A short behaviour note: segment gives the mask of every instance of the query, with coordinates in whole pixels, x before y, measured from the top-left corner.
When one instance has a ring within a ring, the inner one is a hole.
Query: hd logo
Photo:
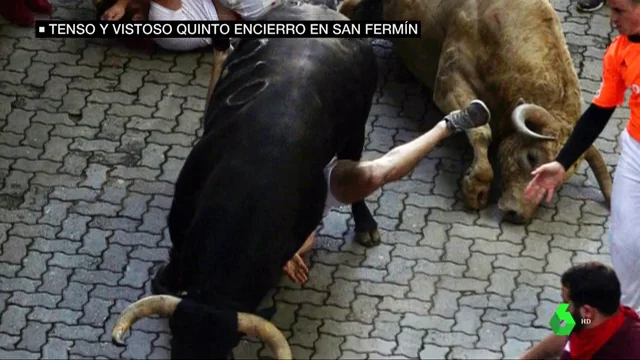
[[[571,313],[567,311],[569,304],[567,303],[561,303],[558,307],[550,321],[549,324],[556,335],[563,336],[569,336],[576,324]]]
[[[549,324],[556,335],[562,336],[566,336],[570,335],[576,324],[576,322],[571,313],[567,311],[569,304],[567,303],[561,303],[556,310],[553,316],[550,320]],[[591,319],[581,319],[581,324],[591,324]]]

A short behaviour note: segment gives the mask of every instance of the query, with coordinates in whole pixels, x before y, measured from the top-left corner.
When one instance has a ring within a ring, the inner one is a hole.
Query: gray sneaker
[[[604,6],[605,0],[578,0],[577,3],[576,8],[578,11],[585,12],[592,12],[598,10]]]
[[[464,131],[487,124],[491,118],[491,114],[487,106],[480,100],[473,100],[465,109],[453,111],[444,117],[444,120],[450,132],[455,133],[463,132]]]

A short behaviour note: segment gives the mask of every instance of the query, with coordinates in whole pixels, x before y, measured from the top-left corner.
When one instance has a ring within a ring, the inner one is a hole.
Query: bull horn
[[[124,310],[118,318],[112,332],[112,339],[115,344],[120,345],[124,345],[122,338],[123,334],[139,319],[153,315],[158,315],[168,317],[172,315],[181,299],[177,297],[166,295],[155,295],[141,299],[130,305]]]
[[[536,105],[532,104],[521,104],[514,109],[512,113],[512,120],[515,127],[518,132],[525,135],[529,136],[533,138],[544,140],[556,140],[555,137],[543,135],[537,133],[528,128],[525,122],[528,119],[533,119],[534,113],[538,113],[538,116],[550,116],[546,109]]]
[[[112,339],[115,344],[124,345],[122,338],[123,334],[139,319],[153,315],[159,315],[165,317],[171,316],[182,299],[174,296],[164,295],[153,295],[137,301],[126,308],[121,314],[117,320],[112,333]],[[241,312],[237,313],[238,331],[255,337],[265,342],[272,351],[277,359],[281,359],[292,360],[292,355],[291,350],[287,341],[283,334],[270,322],[256,315]]]
[[[287,340],[277,327],[270,322],[256,315],[245,313],[238,313],[238,331],[255,337],[263,341],[267,344],[274,354],[276,359],[292,359],[292,354]]]

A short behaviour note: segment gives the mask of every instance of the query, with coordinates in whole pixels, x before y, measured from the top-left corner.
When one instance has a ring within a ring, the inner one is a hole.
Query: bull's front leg
[[[474,158],[462,181],[463,192],[467,206],[477,210],[485,207],[487,203],[491,185],[494,175],[493,170],[488,158],[488,150],[492,137],[491,129],[489,124],[467,131],[467,135],[474,152]]]
[[[487,124],[482,126],[468,130],[466,134],[474,151],[474,158],[462,181],[464,199],[467,206],[473,209],[480,209],[486,206],[494,174],[488,158],[488,149],[492,139],[491,125]],[[434,90],[434,102],[445,114],[455,110],[463,109],[476,99],[476,94],[465,78],[452,65],[456,62],[446,61],[446,56],[443,56]]]

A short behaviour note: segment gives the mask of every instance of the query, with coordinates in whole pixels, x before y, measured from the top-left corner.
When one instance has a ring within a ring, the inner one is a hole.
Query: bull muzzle
[[[153,295],[137,301],[126,308],[118,318],[112,332],[112,339],[115,344],[123,346],[122,337],[135,322],[142,318],[157,315],[165,317],[169,317],[173,314],[181,300],[180,298],[167,295]],[[255,337],[265,342],[272,351],[277,359],[292,359],[292,354],[288,342],[282,333],[270,322],[258,316],[252,314],[237,312],[238,328],[239,332]]]
[[[518,132],[529,137],[544,140],[556,140],[556,138],[552,136],[542,135],[530,129],[526,124],[527,121],[535,122],[539,124],[542,128],[550,124],[550,120],[552,117],[547,110],[540,106],[532,104],[521,103],[520,105],[516,106],[512,113],[512,120],[515,127]]]

